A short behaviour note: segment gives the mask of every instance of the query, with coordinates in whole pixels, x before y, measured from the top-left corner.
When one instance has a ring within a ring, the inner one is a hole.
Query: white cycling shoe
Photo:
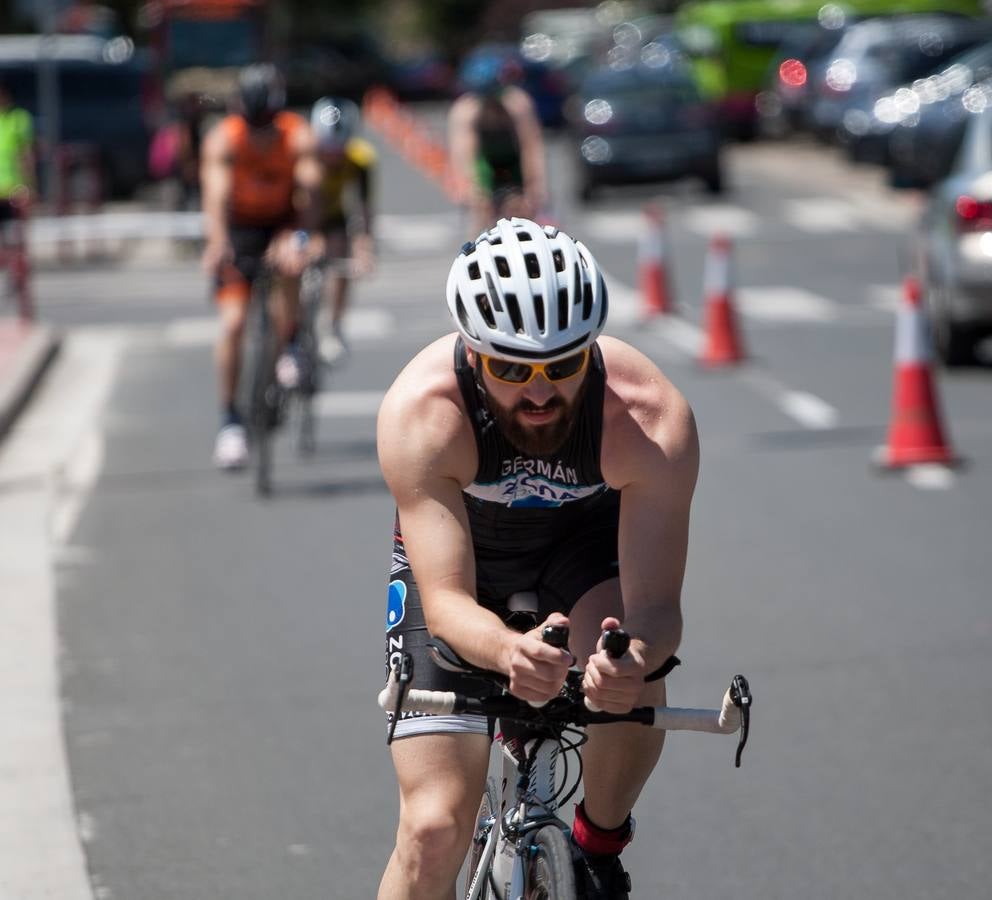
[[[318,344],[318,352],[322,362],[329,367],[344,362],[350,351],[339,330],[330,330],[320,336]]]
[[[248,453],[247,438],[245,428],[239,424],[230,424],[223,427],[217,435],[214,452],[214,461],[218,468],[227,471],[233,471],[246,467],[248,460]]]

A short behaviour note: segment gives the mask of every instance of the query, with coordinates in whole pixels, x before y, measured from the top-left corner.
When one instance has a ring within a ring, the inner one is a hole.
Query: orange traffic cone
[[[953,463],[954,455],[944,436],[936,393],[933,388],[931,372],[931,351],[927,322],[922,308],[919,281],[911,276],[904,280],[903,300],[897,315],[894,386],[892,412],[886,445],[879,450],[876,461],[883,467],[896,468],[925,463]]]
[[[650,204],[644,207],[644,226],[640,236],[638,251],[639,278],[644,319],[673,312],[674,308],[674,299],[671,293],[669,275],[666,264],[666,253],[663,212],[658,204]]]
[[[740,337],[732,300],[731,269],[731,242],[726,236],[716,235],[711,239],[704,272],[705,312],[705,341],[699,360],[702,365],[709,367],[718,367],[737,364],[746,357]]]

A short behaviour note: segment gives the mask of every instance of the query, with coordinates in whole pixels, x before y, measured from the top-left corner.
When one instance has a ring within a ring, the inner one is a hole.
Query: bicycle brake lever
[[[741,764],[741,757],[749,736],[750,710],[753,700],[747,679],[742,675],[738,674],[733,678],[730,690],[730,696],[733,703],[740,709],[741,717],[740,737],[735,757],[735,768],[739,768]]]
[[[390,721],[387,733],[387,746],[391,744],[396,726],[400,718],[403,703],[406,693],[413,678],[414,662],[412,655],[404,652],[393,668],[393,674],[398,685],[397,697],[392,717]]]

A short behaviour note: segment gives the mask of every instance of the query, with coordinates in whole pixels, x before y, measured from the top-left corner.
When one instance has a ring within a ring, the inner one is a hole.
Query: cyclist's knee
[[[443,881],[456,875],[471,837],[472,821],[464,821],[454,812],[439,804],[423,804],[414,808],[406,807],[401,813],[397,839],[397,854],[401,865],[409,878],[414,881],[437,879]]]
[[[244,334],[247,316],[247,304],[236,302],[226,302],[219,304],[221,328],[221,338],[225,340],[236,341],[240,340]]]

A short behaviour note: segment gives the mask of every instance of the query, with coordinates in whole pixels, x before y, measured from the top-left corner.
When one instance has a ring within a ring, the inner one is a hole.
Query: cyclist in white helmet
[[[687,553],[689,512],[698,469],[698,444],[693,415],[685,399],[649,359],[624,342],[601,335],[607,316],[607,287],[588,248],[552,227],[517,218],[501,221],[463,248],[450,269],[446,298],[457,331],[424,348],[401,372],[383,400],[378,421],[379,462],[397,506],[387,617],[387,658],[403,650],[414,655],[416,687],[478,693],[478,684],[437,668],[423,649],[430,634],[441,638],[470,663],[507,674],[511,692],[526,701],[545,701],[558,694],[573,657],[540,641],[542,625],[567,622],[587,694],[598,707],[615,712],[665,703],[665,682],[682,634],[680,594]],[[469,842],[487,773],[492,723],[469,716],[415,716],[397,722],[392,750],[401,798],[397,843],[380,884],[379,900],[450,898]],[[584,802],[577,807],[573,835],[580,897],[627,898],[630,887],[618,855],[634,834],[630,811],[661,753],[663,734],[634,724],[592,728],[585,748]],[[633,636],[630,652],[613,661],[598,646],[601,630],[621,625]],[[537,598],[530,618],[508,609],[507,598],[524,591]]]
[[[331,331],[321,337],[320,352],[327,363],[341,358],[346,351],[342,326],[349,299],[351,277],[369,274],[374,267],[375,257],[373,238],[374,186],[377,158],[375,147],[358,135],[360,112],[355,102],[344,98],[322,97],[312,106],[311,121],[323,170],[319,202],[328,258],[343,264],[330,267],[326,279]]]

